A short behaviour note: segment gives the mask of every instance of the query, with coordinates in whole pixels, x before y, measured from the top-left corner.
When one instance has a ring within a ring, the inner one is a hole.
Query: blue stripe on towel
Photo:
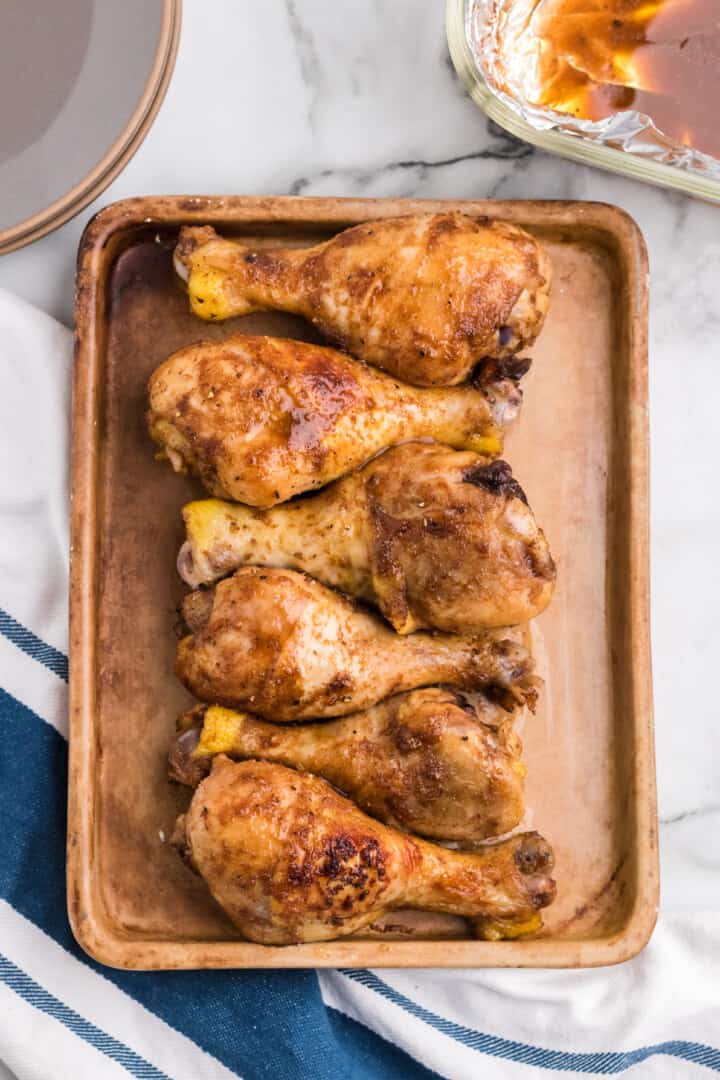
[[[72,954],[246,1080],[368,1080],[431,1080],[437,1075],[359,1023],[324,1005],[314,971],[124,972],[100,966],[85,955],[74,940],[67,920],[65,894],[65,856],[67,744],[57,731],[4,690],[0,693],[0,896]]]
[[[341,973],[397,1005],[416,1018],[467,1047],[482,1053],[520,1063],[558,1071],[589,1073],[600,1075],[615,1075],[657,1054],[663,1054],[720,1071],[720,1050],[703,1044],[681,1040],[672,1040],[633,1050],[584,1053],[552,1050],[521,1043],[476,1031],[442,1017],[421,1006],[387,984],[372,972],[364,970],[344,969]]]
[[[60,651],[44,642],[31,631],[18,622],[4,610],[0,608],[0,633],[29,656],[42,664],[67,683],[68,679],[68,658]]]
[[[86,1020],[45,989],[20,968],[0,953],[0,980],[32,1006],[57,1020],[79,1037],[99,1051],[115,1061],[140,1080],[170,1080],[167,1074],[158,1069],[121,1042]]]

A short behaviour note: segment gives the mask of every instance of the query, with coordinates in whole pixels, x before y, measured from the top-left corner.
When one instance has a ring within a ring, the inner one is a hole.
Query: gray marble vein
[[[715,803],[711,804],[705,804],[667,816],[659,816],[660,825],[665,827],[689,821],[696,818],[712,816],[720,813],[720,803]]]
[[[428,178],[431,171],[448,169],[454,166],[470,162],[494,160],[499,161],[515,161],[532,156],[533,148],[516,140],[506,139],[493,146],[435,161],[418,159],[389,162],[374,168],[365,170],[356,169],[352,170],[330,169],[323,170],[312,176],[298,178],[289,185],[288,193],[293,195],[314,194],[329,182],[344,185],[349,181],[360,188],[390,177],[395,172],[413,172],[412,183],[419,189]]]
[[[308,120],[311,130],[315,130],[316,124],[316,107],[322,92],[322,70],[320,58],[317,51],[314,37],[301,17],[296,0],[284,0],[292,37],[298,54],[302,79],[306,90],[308,101]]]

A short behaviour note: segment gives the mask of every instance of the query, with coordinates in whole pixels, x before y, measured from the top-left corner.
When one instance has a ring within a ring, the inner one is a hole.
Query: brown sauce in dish
[[[534,38],[535,61],[521,80],[528,92],[527,97],[532,103],[590,120],[600,120],[623,110],[636,110],[649,116],[657,128],[675,141],[720,158],[720,0],[538,0],[520,5],[530,14],[519,37]]]

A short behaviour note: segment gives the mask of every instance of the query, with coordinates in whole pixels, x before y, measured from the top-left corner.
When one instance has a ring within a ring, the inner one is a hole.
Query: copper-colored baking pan
[[[98,214],[86,229],[79,255],[74,413],[71,599],[71,749],[67,900],[74,932],[85,949],[104,963],[130,968],[364,966],[580,966],[616,963],[640,951],[653,929],[658,895],[657,838],[648,607],[647,268],[644,240],[632,220],[615,207],[593,203],[177,197],[136,199],[116,204]],[[556,267],[550,316],[534,350],[523,412],[505,450],[546,531],[559,566],[558,594],[534,629],[536,655],[546,682],[538,713],[523,724],[529,826],[543,831],[556,848],[558,900],[548,911],[542,937],[512,942],[479,942],[467,937],[463,921],[440,916],[397,916],[371,933],[321,944],[269,948],[241,940],[197,878],[187,871],[167,842],[176,816],[190,794],[166,783],[165,758],[176,715],[189,699],[173,676],[175,609],[182,592],[173,564],[181,535],[179,508],[199,490],[155,461],[144,423],[146,381],[153,368],[174,349],[196,340],[242,331],[313,337],[307,324],[288,316],[261,313],[222,326],[201,324],[193,317],[171,267],[171,248],[179,224],[206,222],[259,243],[308,244],[358,221],[451,208],[511,220],[540,235]]]

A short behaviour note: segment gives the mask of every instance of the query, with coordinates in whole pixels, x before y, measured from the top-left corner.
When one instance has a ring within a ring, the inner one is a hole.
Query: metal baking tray
[[[92,220],[81,242],[77,282],[72,488],[70,793],[68,836],[68,905],[75,936],[87,951],[105,964],[128,968],[585,966],[619,962],[641,950],[655,923],[658,889],[657,839],[648,606],[647,267],[644,240],[632,220],[617,208],[594,203],[153,197],[112,204]],[[168,843],[176,815],[189,801],[189,792],[167,784],[165,759],[177,716],[190,699],[173,674],[175,612],[183,590],[175,570],[183,503],[200,493],[196,483],[156,463],[144,421],[147,379],[156,365],[174,350],[196,340],[245,331],[313,338],[308,324],[289,316],[264,312],[219,326],[196,321],[170,265],[172,246],[180,224],[206,222],[258,244],[309,244],[359,221],[451,209],[510,221],[536,232],[547,246],[555,269],[551,309],[525,383],[525,405],[504,452],[527,491],[559,565],[559,584],[553,603],[533,627],[534,650],[545,682],[538,711],[521,727],[528,770],[526,827],[539,829],[555,846],[558,893],[540,937],[491,943],[470,939],[462,919],[401,913],[363,934],[326,943],[271,948],[242,940],[199,880],[186,869]]]
[[[446,0],[446,30],[450,56],[457,72],[473,101],[483,109],[487,116],[517,138],[550,152],[590,165],[663,187],[683,191],[690,195],[714,202],[720,202],[720,182],[712,176],[653,159],[646,151],[644,155],[594,140],[578,132],[570,134],[553,128],[535,127],[496,93],[485,79],[470,44],[471,28],[475,0]]]

